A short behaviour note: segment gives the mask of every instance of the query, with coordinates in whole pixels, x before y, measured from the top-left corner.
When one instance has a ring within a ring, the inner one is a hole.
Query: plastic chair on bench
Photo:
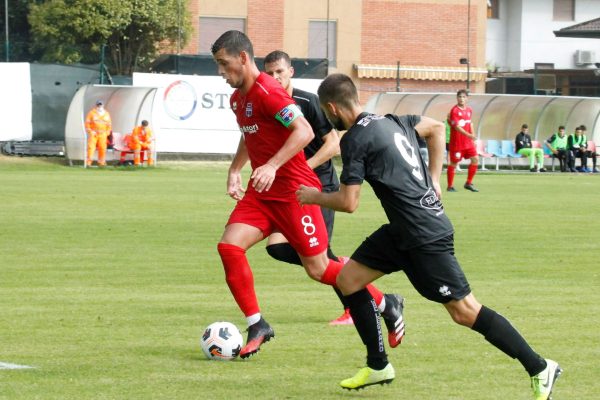
[[[484,141],[478,138],[475,142],[478,156],[481,158],[481,170],[487,170],[487,168],[485,168],[485,158],[490,158],[490,159],[495,156],[494,155],[486,151]]]
[[[506,158],[508,157],[504,155],[501,150],[500,143],[498,140],[494,140],[490,139],[491,140],[487,140],[487,151],[488,153],[494,155],[492,156],[496,158],[496,170],[499,170],[499,160],[502,158]]]
[[[515,145],[513,141],[511,140],[502,140],[502,145],[501,150],[503,154],[508,159],[510,168],[513,169],[512,163],[511,160],[513,158],[519,158],[523,157],[519,154],[515,152]]]

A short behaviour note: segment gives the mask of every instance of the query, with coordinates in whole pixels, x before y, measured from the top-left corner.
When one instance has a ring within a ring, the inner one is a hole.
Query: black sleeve
[[[550,138],[546,140],[547,143],[552,144],[552,143],[556,137],[556,136],[554,133]]]
[[[318,97],[313,94],[308,92],[298,91],[298,95],[304,97],[308,101],[303,101],[303,112],[305,117],[313,129],[315,136],[319,137],[321,138],[329,133],[333,128],[325,116],[320,107]]]
[[[340,182],[345,185],[349,185],[362,184],[365,178],[366,170],[365,165],[366,159],[367,145],[362,145],[353,140],[352,135],[348,135],[349,131],[342,138],[340,142],[341,151],[341,155],[343,166],[342,172],[340,176]]]

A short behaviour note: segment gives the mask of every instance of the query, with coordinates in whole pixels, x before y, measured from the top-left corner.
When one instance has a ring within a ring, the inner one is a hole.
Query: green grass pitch
[[[25,370],[0,369],[0,399],[401,399],[486,400],[531,398],[528,377],[517,361],[509,359],[474,332],[454,324],[441,306],[420,298],[401,272],[381,279],[377,284],[385,291],[402,293],[406,298],[407,337],[401,347],[387,351],[398,375],[392,384],[349,393],[337,387],[339,381],[354,374],[364,364],[365,350],[353,327],[330,327],[326,323],[340,314],[341,308],[332,290],[309,279],[301,269],[270,260],[261,243],[248,252],[263,313],[276,331],[276,338],[249,360],[223,363],[206,361],[199,346],[200,333],[211,321],[228,320],[245,330],[245,321],[227,289],[216,246],[233,203],[225,194],[227,163],[165,163],[152,170],[71,168],[45,160],[3,157],[0,163],[0,362],[36,367]],[[587,174],[477,174],[475,183],[482,191],[474,194],[461,189],[466,172],[456,175],[458,192],[444,195],[445,208],[455,227],[456,252],[478,300],[508,317],[539,353],[558,361],[565,370],[554,391],[554,399],[593,399],[600,393],[600,268],[600,176]],[[349,255],[365,236],[384,222],[384,215],[371,190],[365,184],[359,209],[352,215],[337,213],[333,250],[339,255]]]

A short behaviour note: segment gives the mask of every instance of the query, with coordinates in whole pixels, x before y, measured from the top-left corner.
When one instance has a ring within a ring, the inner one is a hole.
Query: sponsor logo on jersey
[[[422,196],[420,203],[423,208],[431,210],[436,211],[436,215],[440,215],[444,212],[443,209],[442,204],[434,190],[432,188],[428,188],[427,192]]]
[[[254,134],[258,132],[259,128],[257,124],[252,124],[254,125],[244,125],[240,127],[240,131],[243,133]]]
[[[315,237],[311,237],[309,240],[309,246],[311,247],[315,247],[319,245],[318,239]]]
[[[253,108],[252,103],[247,103],[246,105],[245,114],[248,118],[252,116],[253,112]]]

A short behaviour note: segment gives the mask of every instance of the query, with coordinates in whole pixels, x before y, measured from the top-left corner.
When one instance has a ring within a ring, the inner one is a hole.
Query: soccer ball
[[[243,339],[241,333],[235,325],[229,322],[219,321],[211,324],[206,328],[201,338],[201,347],[207,358],[212,360],[229,361],[237,357],[241,349],[243,343]]]

